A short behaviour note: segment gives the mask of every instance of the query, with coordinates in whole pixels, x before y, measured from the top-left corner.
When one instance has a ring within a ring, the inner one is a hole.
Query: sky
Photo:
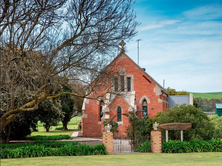
[[[140,39],[139,44],[139,63],[140,67],[145,68],[147,73],[152,77],[162,86],[165,79],[165,88],[169,87],[178,90],[176,91],[199,92],[222,92],[222,0],[136,0],[134,6],[134,10],[137,16],[136,20],[141,23],[137,28],[138,34],[133,39],[126,43],[127,55],[133,59],[138,64],[138,55],[137,44],[138,44],[137,40]]]

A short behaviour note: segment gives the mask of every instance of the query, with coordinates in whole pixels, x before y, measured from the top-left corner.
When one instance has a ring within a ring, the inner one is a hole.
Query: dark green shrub
[[[31,143],[27,143],[13,144],[1,144],[0,146],[0,150],[3,149],[15,149],[21,147],[28,146],[39,145],[43,145],[44,147],[48,147],[55,148],[62,147],[67,145],[68,146],[72,146],[80,144],[77,142],[59,142],[44,140],[38,140],[36,141],[35,141]]]
[[[42,136],[38,135],[36,136],[30,136],[26,138],[29,140],[56,140],[67,139],[71,139],[73,138],[68,135],[62,135],[48,136]]]
[[[36,127],[38,120],[35,115],[29,112],[27,113],[21,113],[17,115],[15,119],[11,124],[11,132],[10,137],[11,141],[12,139],[16,140],[25,139],[26,136],[31,134],[32,130],[36,131],[37,130]]]
[[[55,130],[63,130],[63,127],[56,127]]]
[[[150,140],[146,140],[144,143],[139,145],[134,151],[135,152],[151,152]]]
[[[8,147],[3,149],[0,149],[0,159],[3,158],[22,158],[33,157],[52,156],[74,156],[93,155],[106,155],[107,153],[106,149],[104,145],[99,145],[93,146],[85,145],[71,145],[69,144],[54,148],[56,146],[45,146],[44,144],[40,145],[36,145],[28,144],[19,147],[13,148]]]
[[[192,140],[188,142],[175,141],[171,141],[162,143],[162,152],[167,153],[182,153],[199,152],[222,152],[222,141],[218,139],[214,140],[207,141],[201,140]]]
[[[204,113],[199,109],[193,106],[189,105],[182,105],[178,106],[178,105],[166,111],[160,113],[156,116],[154,121],[156,121],[160,123],[160,124],[176,122],[179,123],[190,123],[192,124],[192,128],[190,130],[184,131],[184,140],[188,141],[193,139],[197,140],[199,139],[208,140],[212,139],[213,132],[214,130],[214,126],[210,121],[207,115]],[[169,131],[169,140],[180,140],[180,131]],[[162,132],[163,134],[162,138],[165,138],[165,132]]]
[[[220,117],[217,115],[210,115],[212,116],[208,116],[213,125],[214,125],[215,129],[213,133],[213,137],[214,139],[218,139],[222,138],[222,117]]]

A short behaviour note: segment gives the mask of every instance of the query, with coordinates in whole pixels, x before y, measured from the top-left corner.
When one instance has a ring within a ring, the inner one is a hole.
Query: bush
[[[42,136],[38,135],[36,136],[30,136],[26,138],[29,140],[56,140],[67,139],[71,139],[73,138],[68,135],[63,135],[49,136]]]
[[[13,144],[2,144],[0,145],[0,149],[15,149],[21,147],[28,146],[39,145],[43,145],[44,147],[48,147],[55,148],[62,147],[67,145],[68,146],[78,145],[80,143],[76,142],[58,142],[46,140],[39,140],[35,141],[31,143],[27,143]]]
[[[0,159],[3,158],[20,158],[33,157],[52,156],[74,156],[93,155],[106,155],[107,153],[106,149],[104,145],[97,145],[93,146],[85,145],[78,145],[80,146],[74,145],[70,145],[70,143],[67,143],[67,145],[65,145],[61,143],[56,142],[56,144],[59,144],[63,146],[50,146],[43,144],[38,144],[34,145],[32,144],[28,144],[21,146],[15,147],[14,145],[6,147],[0,149]]]
[[[160,113],[156,116],[154,121],[156,121],[160,123],[160,124],[176,122],[177,123],[190,123],[192,124],[192,128],[190,130],[184,131],[184,140],[188,141],[191,140],[197,140],[199,139],[208,140],[212,139],[212,137],[214,130],[214,126],[210,121],[207,115],[204,113],[199,109],[193,106],[189,105],[182,105],[178,106],[178,105],[166,111]],[[169,131],[169,140],[180,140],[180,131]],[[162,138],[165,138],[165,132],[162,132],[163,134]]]
[[[63,127],[56,127],[55,130],[63,130]]]
[[[144,143],[139,145],[134,151],[135,152],[151,152],[151,149],[150,140],[146,140]]]
[[[217,139],[222,138],[222,117],[220,117],[217,115],[212,115],[208,117],[210,118],[210,120],[214,126],[215,128],[214,132],[213,133],[213,138]]]
[[[10,139],[18,140],[25,139],[26,136],[31,134],[32,130],[35,131],[37,130],[36,127],[38,120],[35,115],[29,112],[27,113],[22,113],[18,114],[14,120],[11,124],[11,130]]]
[[[162,143],[162,152],[167,153],[182,153],[199,152],[222,152],[222,141],[218,139],[214,140],[207,141],[201,140],[192,140],[188,142],[175,141],[171,141]]]

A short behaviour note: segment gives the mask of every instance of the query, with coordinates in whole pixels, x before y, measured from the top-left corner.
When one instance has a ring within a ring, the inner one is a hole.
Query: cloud
[[[180,35],[188,35],[184,37],[191,37],[192,34],[194,36],[199,35],[199,37],[204,36],[208,36],[212,35],[217,36],[221,36],[222,34],[222,30],[221,32],[222,26],[222,22],[216,21],[203,21],[199,22],[193,21],[184,21],[180,23],[179,23],[177,27],[175,27],[172,29],[162,29],[158,31],[158,33],[167,34],[172,34],[173,36]]]
[[[183,14],[187,19],[198,20],[204,20],[221,19],[222,17],[222,5],[218,5],[218,4],[216,5],[212,5],[204,6],[192,9],[183,13]]]
[[[143,27],[142,27],[138,30],[143,31],[153,29],[164,27],[168,25],[176,24],[177,23],[181,21],[179,20],[164,20],[162,21],[155,23],[157,24],[150,25]]]
[[[221,85],[222,79],[221,75],[222,71],[220,63],[222,59],[222,46],[221,48],[222,38],[220,37],[207,38],[203,39],[199,38],[191,39],[187,38],[183,38],[183,41],[173,40],[172,39],[168,40],[165,36],[159,37],[159,36],[155,38],[150,38],[146,40],[141,40],[140,45],[140,66],[147,69],[146,70],[155,80],[161,84],[163,79],[167,80],[166,81],[166,87],[170,87],[175,88],[178,90],[195,91],[203,92],[212,91],[222,91]],[[137,62],[136,42],[128,45],[130,49],[131,48],[127,54],[131,57]]]
[[[140,66],[147,69],[145,70],[158,82],[161,84],[164,78],[166,81],[166,87],[171,87],[179,90],[194,91],[198,92],[222,91],[221,82],[222,84],[222,79],[221,75],[222,71],[221,65],[222,57],[222,5],[211,5],[205,6],[201,6],[179,13],[174,18],[161,15],[153,15],[156,17],[151,17],[149,16],[141,18],[143,24],[147,25],[139,29],[137,39],[141,39],[140,43]],[[128,51],[127,54],[137,63],[137,45],[136,40],[127,44]],[[163,20],[159,22],[155,20]]]

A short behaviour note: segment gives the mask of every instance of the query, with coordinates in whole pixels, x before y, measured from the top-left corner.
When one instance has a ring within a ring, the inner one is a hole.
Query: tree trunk
[[[46,132],[49,132],[50,127],[46,127]]]
[[[0,144],[4,143],[2,136],[4,136],[2,134],[5,127],[5,119],[2,119],[1,117],[0,122]]]
[[[68,130],[67,126],[68,122],[69,121],[64,121],[62,122],[63,124],[63,130]]]
[[[7,128],[7,132],[6,139],[5,143],[8,144],[9,144],[9,139],[11,132],[11,124],[10,124],[6,126]]]
[[[4,142],[2,138],[2,132],[0,132],[0,144],[3,144]]]

